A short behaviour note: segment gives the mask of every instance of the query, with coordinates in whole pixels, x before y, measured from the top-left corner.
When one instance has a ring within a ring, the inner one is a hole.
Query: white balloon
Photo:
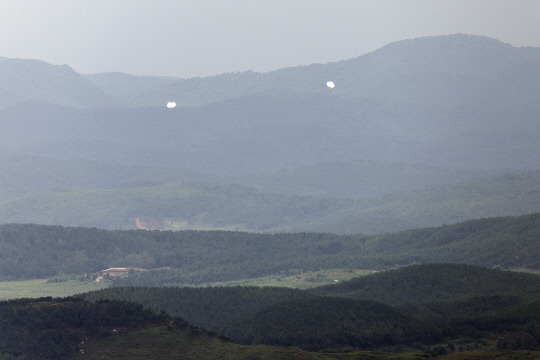
[[[329,80],[326,84],[328,88],[329,87],[331,89],[333,89],[335,85],[334,86],[334,82],[330,81]]]
[[[176,103],[174,102],[168,102],[166,106],[167,106],[167,108],[171,109],[176,107]]]

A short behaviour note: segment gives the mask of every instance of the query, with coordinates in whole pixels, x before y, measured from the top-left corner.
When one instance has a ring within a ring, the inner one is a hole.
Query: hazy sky
[[[204,76],[246,70],[267,71],[289,66],[323,63],[356,57],[379,48],[390,42],[423,36],[462,33],[489,36],[517,46],[540,46],[540,0],[417,0],[372,0],[368,1],[338,0],[225,0],[216,1],[118,0],[0,0],[0,56],[15,58],[34,58],[57,64],[68,64],[80,73],[91,73],[117,71],[141,75],[168,75],[182,77]]]

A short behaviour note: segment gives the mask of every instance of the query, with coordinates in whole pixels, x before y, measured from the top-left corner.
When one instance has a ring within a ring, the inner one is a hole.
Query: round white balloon
[[[166,106],[167,106],[167,108],[171,109],[176,107],[176,103],[174,102],[168,102]]]
[[[328,88],[329,87],[331,89],[333,89],[335,85],[334,86],[334,82],[330,81],[329,80],[326,84]]]

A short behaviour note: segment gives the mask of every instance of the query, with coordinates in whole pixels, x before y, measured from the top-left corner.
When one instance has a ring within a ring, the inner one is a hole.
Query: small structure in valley
[[[134,269],[130,268],[108,268],[110,269],[103,270],[97,273],[96,282],[99,282],[107,278],[124,277],[128,277],[130,274]]]
[[[131,270],[130,268],[108,268],[110,269],[103,270],[99,272],[100,277],[101,276],[120,277],[127,277],[129,274]]]
[[[126,268],[121,268],[111,268],[104,270],[100,271],[96,274],[95,281],[98,282],[108,279],[127,277],[134,276],[141,272],[146,271],[146,269],[140,268],[132,268],[134,267]]]

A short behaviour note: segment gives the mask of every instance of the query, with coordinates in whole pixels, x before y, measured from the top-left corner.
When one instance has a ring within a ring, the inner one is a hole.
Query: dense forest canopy
[[[210,287],[206,288],[174,287],[163,288],[147,287],[115,287],[81,295],[86,300],[110,299],[136,302],[154,310],[163,309],[172,314],[246,344],[293,345],[312,350],[347,346],[364,349],[404,345],[420,348],[440,343],[458,342],[462,344],[496,343],[499,348],[537,349],[540,338],[538,306],[540,302],[540,276],[455,264],[430,264],[411,266],[361,277],[345,283],[308,290],[298,290],[270,287]],[[449,353],[457,350],[452,344],[444,347]]]
[[[375,273],[369,276],[361,277],[329,286],[320,287],[310,292],[320,295],[374,300],[393,305],[408,303],[423,303],[437,301],[453,300],[475,296],[486,296],[501,293],[516,295],[521,291],[531,288],[540,288],[540,279],[538,275],[497,270],[462,264],[431,264],[427,265],[414,265],[392,270]]]
[[[454,262],[506,268],[521,267],[539,270],[540,251],[537,240],[540,229],[540,213],[515,217],[491,218],[432,228],[419,229],[384,235],[339,235],[319,233],[297,233],[263,234],[229,231],[110,231],[91,228],[11,224],[0,226],[0,275],[6,279],[16,279],[48,277],[60,274],[77,274],[94,273],[110,267],[132,267],[150,269],[136,276],[119,280],[141,285],[172,284],[189,284],[229,280],[306,270],[345,268],[377,270],[418,263]],[[39,257],[30,256],[39,252]]]

